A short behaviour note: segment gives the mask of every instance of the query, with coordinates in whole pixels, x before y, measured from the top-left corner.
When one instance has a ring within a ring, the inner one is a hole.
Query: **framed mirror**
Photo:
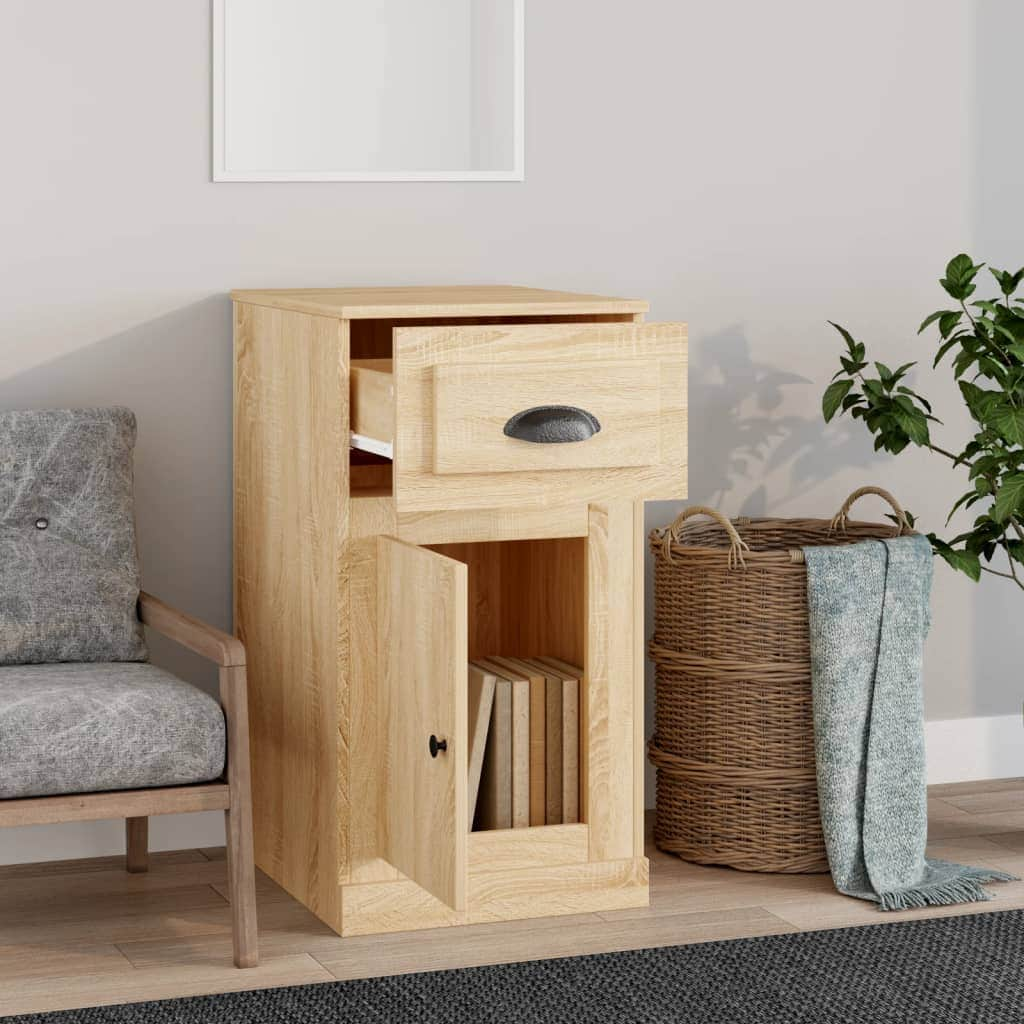
[[[524,0],[213,0],[213,180],[218,181],[521,181],[524,174]]]

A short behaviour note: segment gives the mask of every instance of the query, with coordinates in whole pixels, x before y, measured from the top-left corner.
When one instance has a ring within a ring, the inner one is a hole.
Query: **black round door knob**
[[[439,752],[447,752],[447,739],[440,740],[434,735],[432,734],[429,739],[429,750],[432,758],[436,758]]]

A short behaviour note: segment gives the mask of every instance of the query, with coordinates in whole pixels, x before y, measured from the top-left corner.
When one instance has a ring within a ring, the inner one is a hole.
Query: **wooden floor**
[[[675,944],[1024,907],[1024,881],[992,886],[998,898],[988,903],[882,915],[872,905],[835,894],[828,876],[769,876],[693,866],[652,848],[651,907],[645,909],[341,940],[264,876],[259,879],[261,967],[243,972],[232,968],[223,850],[193,850],[155,855],[149,875],[127,875],[118,858],[0,867],[0,1015],[179,996]],[[930,854],[1024,874],[1024,779],[935,787],[930,791]]]

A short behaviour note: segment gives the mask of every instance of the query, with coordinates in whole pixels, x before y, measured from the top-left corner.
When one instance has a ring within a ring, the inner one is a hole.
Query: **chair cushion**
[[[85,663],[81,664],[47,664],[0,667],[0,799],[176,785],[209,781],[221,775],[225,764],[225,722],[220,705],[204,691],[148,663]]]
[[[137,609],[140,582],[135,533],[132,460],[137,427],[132,411],[121,408],[73,410],[9,411],[0,414],[0,665],[48,662],[145,660],[147,653]]]

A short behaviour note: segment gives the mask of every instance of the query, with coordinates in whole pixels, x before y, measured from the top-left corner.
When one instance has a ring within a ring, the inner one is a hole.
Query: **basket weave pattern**
[[[652,532],[651,545],[655,558],[655,632],[650,649],[656,668],[656,718],[648,753],[657,770],[655,845],[693,862],[768,872],[819,872],[828,870],[818,810],[812,714],[809,634],[805,568],[801,546],[851,543],[910,531],[899,506],[886,491],[864,487],[852,495],[835,519],[740,519],[731,523],[712,510],[696,507],[685,510],[669,528]],[[850,505],[864,493],[879,493],[894,507],[902,526],[846,521]],[[710,516],[715,521],[691,521],[694,515]]]

